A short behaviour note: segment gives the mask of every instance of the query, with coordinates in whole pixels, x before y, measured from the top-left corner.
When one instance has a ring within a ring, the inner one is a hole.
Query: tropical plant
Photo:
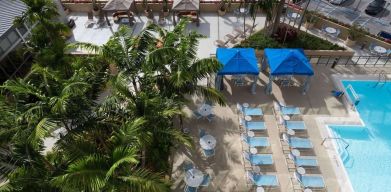
[[[366,33],[365,29],[360,26],[356,24],[355,24],[351,26],[348,31],[348,38],[353,41],[355,41],[363,37],[364,35],[365,37],[365,31]]]
[[[311,11],[306,11],[305,16],[305,22],[315,24],[313,23],[317,23],[319,20],[319,18],[317,14],[315,13],[317,12]]]

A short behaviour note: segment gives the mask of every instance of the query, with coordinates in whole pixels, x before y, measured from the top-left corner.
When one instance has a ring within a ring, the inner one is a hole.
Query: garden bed
[[[279,42],[271,37],[266,35],[263,30],[262,30],[255,33],[249,37],[245,40],[235,47],[251,47],[256,49],[275,48],[302,48],[306,50],[344,50],[346,49],[336,44],[334,44],[328,41],[315,36],[304,32],[300,32],[296,38],[290,41],[286,41],[284,44]]]

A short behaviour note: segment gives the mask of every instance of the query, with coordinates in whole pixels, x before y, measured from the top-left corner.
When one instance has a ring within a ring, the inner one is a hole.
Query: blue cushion
[[[290,146],[296,148],[305,148],[309,149],[313,148],[312,145],[311,141],[310,140],[301,138],[293,137],[294,138],[290,138],[289,143]]]
[[[263,115],[263,113],[261,109],[259,108],[244,108],[244,113],[247,117],[247,115],[252,116],[259,116]]]
[[[185,192],[197,192],[197,188],[196,187],[192,187],[188,186],[185,188]]]
[[[297,166],[318,166],[317,160],[314,158],[304,158],[296,157],[295,162]]]
[[[264,130],[266,129],[265,124],[263,121],[248,121],[250,122],[246,122],[246,128],[250,130]]]
[[[304,122],[305,121],[286,121],[285,124],[288,129],[297,130],[305,130],[306,128]]]
[[[278,186],[278,180],[276,176],[274,175],[254,175],[254,181],[257,186]]]
[[[287,115],[301,114],[300,113],[300,111],[298,107],[281,107],[281,110],[282,114]]]
[[[254,154],[250,155],[250,161],[252,165],[272,165],[273,163],[272,155],[268,154]]]
[[[301,182],[303,183],[304,187],[322,188],[324,188],[325,184],[324,186],[324,181],[322,176],[308,176],[302,175],[301,178]]]
[[[248,142],[251,147],[265,147],[270,145],[267,138],[265,137],[248,137]]]

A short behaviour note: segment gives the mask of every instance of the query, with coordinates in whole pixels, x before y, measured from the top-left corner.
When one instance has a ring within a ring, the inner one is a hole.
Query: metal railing
[[[360,98],[356,92],[351,84],[350,84],[346,87],[346,91],[349,90],[350,90],[351,93],[353,97],[353,101],[351,98],[347,97],[351,103],[351,104],[353,107],[357,105],[360,101]]]
[[[345,145],[344,149],[346,150],[350,145],[349,144],[349,143],[342,138],[338,137],[327,137],[323,139],[321,143],[322,146],[327,139],[333,140],[331,139],[337,140],[341,140]]]
[[[381,67],[391,67],[391,57],[387,56],[335,56],[329,55],[331,56],[326,56],[322,55],[322,56],[311,55],[307,57],[309,58],[309,59],[312,64],[321,65],[329,65],[334,66],[338,65],[349,66],[356,66]]]

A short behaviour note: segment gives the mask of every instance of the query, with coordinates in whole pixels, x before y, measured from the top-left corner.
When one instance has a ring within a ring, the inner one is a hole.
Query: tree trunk
[[[280,0],[279,4],[278,4],[276,16],[275,16],[271,32],[269,35],[271,35],[277,32],[278,27],[280,23],[280,19],[282,12],[283,9],[285,4],[285,0]]]

